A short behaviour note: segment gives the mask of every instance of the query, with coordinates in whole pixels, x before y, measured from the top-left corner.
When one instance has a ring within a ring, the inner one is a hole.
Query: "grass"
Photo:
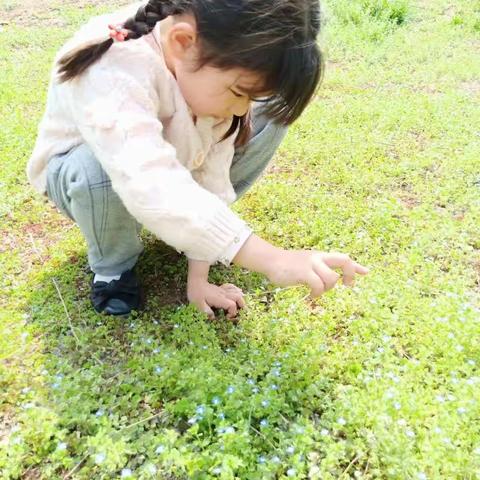
[[[211,281],[232,281],[246,290],[248,306],[236,325],[222,318],[213,323],[184,304],[185,260],[147,233],[140,271],[147,289],[147,310],[125,322],[96,315],[88,301],[89,282],[85,246],[79,231],[27,185],[24,171],[44,107],[49,70],[55,51],[80,23],[111,6],[41,4],[32,23],[19,2],[9,1],[5,12],[14,12],[0,32],[0,189],[1,275],[0,350],[0,478],[195,478],[252,479],[285,478],[338,479],[474,479],[480,477],[479,369],[480,357],[480,246],[479,95],[479,8],[472,2],[359,0],[327,3],[324,41],[329,61],[324,85],[304,116],[291,129],[268,173],[235,208],[260,235],[283,247],[346,251],[373,270],[353,290],[338,288],[313,303],[305,302],[306,288],[277,289],[260,276],[238,269],[214,268]]]

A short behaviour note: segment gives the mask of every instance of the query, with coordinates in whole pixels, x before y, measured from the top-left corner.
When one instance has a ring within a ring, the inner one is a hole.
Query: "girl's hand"
[[[226,311],[227,318],[232,319],[236,317],[239,308],[243,308],[245,304],[243,297],[243,293],[241,289],[232,284],[225,284],[218,286],[212,284],[205,280],[196,279],[198,280],[188,283],[187,290],[187,295],[189,302],[193,304],[203,312],[207,313],[209,319],[214,319],[215,315],[212,308],[220,308]]]
[[[329,253],[317,251],[290,250],[280,250],[267,273],[269,280],[273,283],[280,286],[307,285],[311,290],[310,298],[318,297],[326,291],[332,289],[341,277],[334,269],[339,269],[343,272],[342,279],[344,285],[353,286],[357,274],[364,275],[368,273],[368,269],[353,261],[348,255],[335,252]]]

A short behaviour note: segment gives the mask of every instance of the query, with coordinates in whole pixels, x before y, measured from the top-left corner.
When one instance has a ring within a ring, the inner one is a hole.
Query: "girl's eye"
[[[231,90],[232,93],[237,97],[243,97],[244,95],[234,91],[235,90]]]

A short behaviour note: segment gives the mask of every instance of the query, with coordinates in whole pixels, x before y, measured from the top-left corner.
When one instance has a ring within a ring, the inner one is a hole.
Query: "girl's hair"
[[[126,40],[137,39],[151,32],[157,23],[168,16],[184,13],[192,13],[196,20],[200,49],[199,68],[207,64],[221,69],[242,68],[259,74],[265,81],[249,94],[253,97],[260,92],[274,92],[270,98],[261,100],[266,102],[264,113],[279,122],[288,125],[297,119],[312,98],[324,73],[324,59],[317,42],[321,24],[319,0],[149,0],[147,4],[140,7],[134,16],[126,20],[122,27],[130,31]],[[67,81],[82,73],[102,56],[114,42],[110,38],[102,43],[88,47],[60,59],[59,64],[60,81]],[[247,143],[250,132],[249,114],[242,117],[235,117],[225,139],[240,127],[236,145]]]

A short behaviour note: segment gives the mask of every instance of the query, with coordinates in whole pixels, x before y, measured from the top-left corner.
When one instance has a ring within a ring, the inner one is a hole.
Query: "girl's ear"
[[[193,58],[196,50],[197,33],[195,27],[191,24],[187,22],[180,22],[173,24],[168,33],[167,41],[169,46],[170,53],[178,60],[187,60]]]

